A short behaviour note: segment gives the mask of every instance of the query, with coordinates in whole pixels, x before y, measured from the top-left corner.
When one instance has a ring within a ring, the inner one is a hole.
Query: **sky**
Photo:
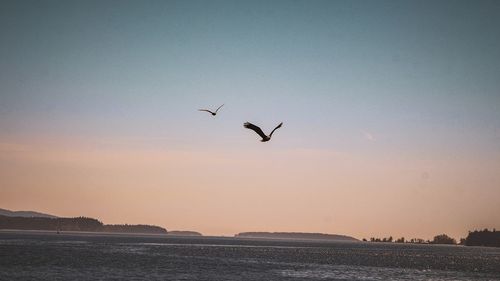
[[[231,235],[245,231],[285,231],[334,233],[363,238],[386,236],[430,239],[441,232],[457,238],[465,237],[470,229],[500,228],[500,14],[500,1],[61,1],[0,1],[0,188],[0,208],[39,211],[65,217],[82,216],[96,217],[106,223],[135,223],[160,225],[170,230],[196,230],[208,235]],[[270,142],[261,143],[255,133],[242,127],[248,121],[262,127],[266,133],[283,121]],[[226,104],[215,117],[196,109],[217,107]]]

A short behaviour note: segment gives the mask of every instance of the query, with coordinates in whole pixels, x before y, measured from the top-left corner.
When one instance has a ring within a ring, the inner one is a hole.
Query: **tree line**
[[[491,232],[487,229],[483,229],[485,230],[479,231],[475,230],[475,231],[469,233],[467,237],[464,241],[465,245],[472,246],[485,246],[500,247],[500,231],[496,231],[494,228]]]
[[[477,230],[473,231],[469,231],[467,238],[463,238],[458,242],[453,238],[445,234],[441,234],[437,235],[431,240],[426,240],[419,238],[414,238],[407,240],[403,237],[395,239],[391,236],[382,238],[371,237],[368,241],[365,237],[362,241],[369,242],[375,242],[398,243],[428,244],[445,244],[454,245],[456,244],[468,246],[479,246],[500,247],[500,231],[484,229],[480,231]]]
[[[0,215],[0,229],[34,230],[59,231],[75,231],[98,232],[145,233],[166,234],[167,230],[161,227],[152,225],[130,225],[126,224],[120,225],[107,225],[96,219],[87,217],[63,218],[28,217],[9,217]]]

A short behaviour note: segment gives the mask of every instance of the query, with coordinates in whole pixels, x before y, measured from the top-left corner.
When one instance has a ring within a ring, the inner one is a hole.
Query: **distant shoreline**
[[[270,239],[291,240],[314,241],[338,241],[359,242],[360,240],[350,236],[335,234],[316,233],[300,232],[243,232],[235,235],[235,237],[240,238],[259,238]]]
[[[138,233],[116,232],[94,231],[64,231],[50,230],[22,229],[0,229],[0,233],[11,234],[33,234],[56,235],[70,235],[95,236],[138,237],[177,238],[175,237],[195,238],[220,238],[236,240],[250,240],[273,241],[319,242],[352,242],[357,243],[362,241],[356,240],[346,240],[324,239],[291,238],[281,237],[274,237],[240,236],[236,235],[232,236],[202,235],[182,234],[181,231],[171,231],[175,233]]]
[[[167,234],[168,230],[159,226],[154,225],[134,224],[136,225],[126,224],[105,224],[95,218],[85,217],[62,218],[36,217],[21,217],[0,215],[0,229],[34,230],[55,231],[55,232],[68,231],[97,232],[133,233]]]
[[[104,236],[141,236],[162,237],[166,237],[168,234],[158,233],[138,233],[116,232],[94,231],[61,231],[51,230],[39,230],[33,229],[35,230],[23,229],[0,229],[0,233],[9,233],[32,234],[47,234],[62,235],[66,234],[73,235],[81,235]],[[172,236],[174,235],[169,235]]]
[[[322,243],[359,243],[359,241],[326,240],[314,239],[298,239],[276,238],[254,237],[221,236],[216,236],[204,235],[200,236],[186,235],[182,235],[147,233],[130,233],[108,232],[75,231],[60,231],[59,234],[55,231],[51,230],[36,230],[14,229],[0,229],[0,234],[16,234],[27,235],[31,234],[36,235],[46,235],[55,237],[68,235],[69,236],[79,236],[110,237],[133,237],[166,238],[201,239],[218,239],[242,241],[251,241],[284,242],[299,243],[303,242]]]

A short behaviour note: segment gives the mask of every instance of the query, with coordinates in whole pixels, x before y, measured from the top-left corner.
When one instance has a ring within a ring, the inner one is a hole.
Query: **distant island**
[[[474,230],[476,231],[470,232],[469,232],[468,236],[463,241],[465,245],[470,246],[483,246],[496,247],[500,247],[500,231],[496,231],[496,228],[491,231],[487,230],[489,229],[485,229],[481,231]]]
[[[167,234],[167,229],[153,225],[140,225],[118,224],[113,225],[105,224],[98,220],[93,218],[83,217],[68,218],[34,217],[20,217],[0,215],[0,229],[30,230],[61,231],[74,231],[97,232],[128,233],[161,234]]]
[[[458,245],[471,246],[500,247],[500,231],[484,229],[480,231],[476,230],[472,231],[469,231],[467,238],[461,238],[458,244],[455,239],[445,234],[442,234],[434,236],[433,240],[426,240],[418,238],[414,238],[407,240],[403,237],[394,240],[392,236],[384,238],[377,238],[373,237],[368,240],[364,238],[362,241],[367,242],[401,243],[424,244]]]
[[[0,215],[12,217],[40,217],[53,218],[57,218],[57,216],[46,214],[38,212],[30,211],[13,211],[5,209],[0,208]]]
[[[136,225],[124,224],[105,224],[96,219],[88,217],[78,217],[68,218],[58,217],[54,215],[31,211],[13,211],[0,208],[0,230],[38,230],[59,232],[64,231],[100,232],[117,233],[158,234],[176,236],[204,236],[200,233],[195,231],[169,231],[162,227],[154,225],[146,225],[140,224]],[[364,238],[362,239],[366,242],[405,243],[424,244],[442,244],[472,246],[500,247],[500,231],[484,229],[480,230],[469,231],[467,238],[461,238],[459,242],[445,234],[436,235],[432,240],[426,240],[418,238],[413,238],[408,240],[403,237],[395,239],[391,236],[383,238],[378,238],[372,237],[368,240]],[[289,232],[242,232],[233,236],[237,238],[253,238],[276,239],[305,240],[351,241],[355,242],[360,241],[353,237],[344,235],[317,233]]]
[[[168,230],[167,235],[178,236],[204,236],[200,233],[195,231],[169,231]]]
[[[382,238],[378,238],[372,237],[370,238],[369,242],[375,242],[392,243],[392,242],[396,243],[400,243],[423,244],[448,244],[450,245],[457,244],[457,241],[453,238],[445,234],[442,234],[434,236],[433,240],[426,240],[419,238],[413,238],[409,240],[407,240],[403,237],[394,240],[392,236]],[[363,237],[362,241],[367,242],[368,240],[364,238]]]
[[[235,237],[242,238],[259,238],[282,239],[305,240],[319,240],[340,241],[360,241],[353,237],[342,235],[331,234],[315,233],[288,232],[243,232],[235,235]]]
[[[163,234],[174,236],[202,236],[201,233],[194,231],[168,231],[164,228],[153,225],[146,225],[140,224],[136,225],[124,224],[104,224],[95,218],[85,217],[63,218],[48,214],[32,211],[13,211],[0,208],[0,230],[38,230],[59,232],[64,231],[104,232],[112,233]]]

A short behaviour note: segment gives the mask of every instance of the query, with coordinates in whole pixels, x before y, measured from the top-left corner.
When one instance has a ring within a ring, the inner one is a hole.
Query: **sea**
[[[303,241],[252,239],[228,237],[170,237],[155,235],[132,235],[38,232],[0,231],[0,280],[212,280],[216,281],[233,280],[384,280],[500,280],[500,248],[384,243],[355,242]]]

